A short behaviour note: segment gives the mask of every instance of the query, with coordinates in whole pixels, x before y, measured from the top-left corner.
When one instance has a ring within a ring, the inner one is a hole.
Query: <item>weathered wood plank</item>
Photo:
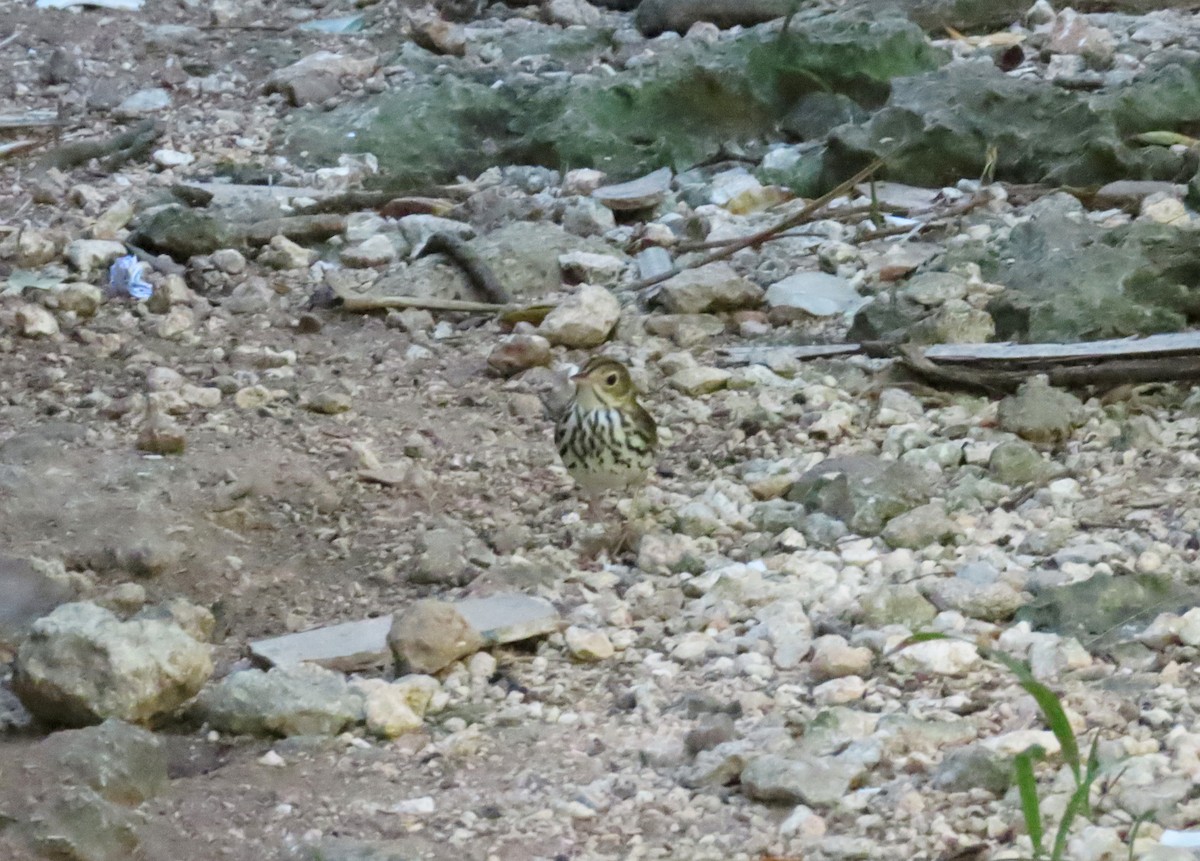
[[[1058,362],[1076,360],[1119,358],[1142,358],[1167,354],[1200,352],[1200,331],[1154,335],[1141,338],[1128,338],[1064,344],[1058,343],[1017,344],[1013,343],[961,344],[944,344],[927,347],[924,351],[925,358],[937,362],[966,362],[997,361],[1004,362],[1035,361]]]

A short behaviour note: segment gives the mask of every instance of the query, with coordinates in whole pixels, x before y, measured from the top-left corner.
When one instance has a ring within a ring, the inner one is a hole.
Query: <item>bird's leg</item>
[[[621,517],[618,508],[619,528],[616,541],[612,550],[613,557],[634,549],[644,531],[639,528],[641,509],[641,487],[639,486],[634,489],[628,510],[628,517]]]

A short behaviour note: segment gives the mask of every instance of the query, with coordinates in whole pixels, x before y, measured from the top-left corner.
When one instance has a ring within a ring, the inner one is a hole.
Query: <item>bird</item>
[[[589,515],[594,517],[597,498],[606,492],[636,488],[644,482],[648,470],[653,466],[658,443],[657,425],[653,418],[640,404],[628,369],[620,362],[608,356],[592,356],[571,380],[575,387],[574,397],[555,425],[555,441],[560,459],[587,500]]]

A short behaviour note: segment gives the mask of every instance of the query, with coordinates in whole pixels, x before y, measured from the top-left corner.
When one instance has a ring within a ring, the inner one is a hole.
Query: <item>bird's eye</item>
[[[616,385],[618,381],[618,375],[615,373],[611,373],[606,377],[605,381],[606,385],[611,387]]]

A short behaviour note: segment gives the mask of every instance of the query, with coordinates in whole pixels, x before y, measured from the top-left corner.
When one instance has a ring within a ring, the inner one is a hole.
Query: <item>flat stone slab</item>
[[[394,617],[390,615],[339,624],[252,642],[249,647],[252,658],[268,666],[283,666],[311,663],[342,672],[350,672],[388,664],[393,658],[387,639]],[[478,633],[487,647],[545,635],[558,630],[560,617],[553,605],[547,600],[518,593],[499,593],[487,597],[465,599],[451,604]]]
[[[591,196],[613,211],[626,211],[642,209],[661,203],[669,190],[673,174],[670,168],[662,168],[642,177],[623,183],[597,188]]]
[[[488,646],[519,641],[548,634],[558,630],[559,614],[552,604],[544,599],[517,593],[498,593],[482,598],[465,599],[452,604],[458,611],[476,630]]]
[[[249,646],[252,658],[269,666],[289,666],[305,663],[313,663],[332,670],[349,672],[388,664],[393,659],[387,641],[387,635],[393,622],[391,614],[380,617],[338,624],[253,642]]]

